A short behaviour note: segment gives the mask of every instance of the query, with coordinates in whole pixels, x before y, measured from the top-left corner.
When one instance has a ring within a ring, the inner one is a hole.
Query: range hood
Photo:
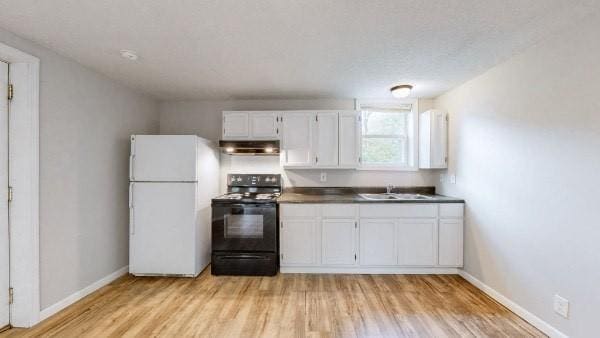
[[[279,140],[254,140],[250,141],[246,140],[219,140],[219,146],[224,154],[233,155],[260,155],[264,156],[279,155],[280,149]]]

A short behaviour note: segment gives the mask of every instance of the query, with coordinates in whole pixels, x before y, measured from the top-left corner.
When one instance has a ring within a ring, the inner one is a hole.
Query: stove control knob
[[[237,182],[241,182],[242,180],[242,178],[238,176],[237,178]]]
[[[271,180],[271,178],[270,177],[266,177],[265,180],[265,182],[270,182]]]

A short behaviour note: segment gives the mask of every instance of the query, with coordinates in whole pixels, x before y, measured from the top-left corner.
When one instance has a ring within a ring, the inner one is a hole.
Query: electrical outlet
[[[327,173],[325,172],[321,172],[320,175],[320,182],[326,182],[327,180]]]
[[[560,315],[566,318],[568,318],[569,312],[569,301],[566,299],[558,295],[554,295],[554,303],[553,308],[554,306],[554,311]]]
[[[456,184],[456,177],[453,173],[452,175],[449,175],[449,180],[451,184]]]

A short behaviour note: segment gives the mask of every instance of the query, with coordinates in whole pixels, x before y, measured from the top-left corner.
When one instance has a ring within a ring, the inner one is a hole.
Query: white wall
[[[161,134],[194,134],[217,141],[221,136],[221,111],[226,110],[289,110],[312,109],[342,109],[349,110],[354,109],[354,99],[315,99],[313,100],[252,100],[164,102],[160,104],[160,128]],[[280,167],[278,157],[250,157],[221,155],[221,174],[222,190],[226,186],[225,177],[227,173],[282,173],[285,186],[383,186],[390,184],[401,186],[433,186],[438,175],[431,171],[405,172],[375,171],[337,170],[284,170]],[[423,111],[432,107],[433,100],[419,100],[419,110]],[[326,172],[328,177],[327,182],[320,182],[320,172]]]
[[[0,29],[0,41],[37,57],[41,60],[40,87],[40,240],[41,308],[45,308],[83,288],[128,264],[128,169],[129,135],[133,133],[157,133],[159,124],[158,115],[158,105],[153,99],[136,93],[129,89],[85,68],[79,64],[44,48],[19,38]]]
[[[600,17],[594,16],[547,40],[438,98],[435,107],[447,109],[450,115],[450,173],[456,173],[456,185],[444,183],[440,187],[441,193],[466,198],[465,270],[564,333],[573,337],[597,337],[600,324],[600,210],[598,206],[600,193],[600,73]],[[553,294],[559,294],[571,301],[571,317],[565,320],[552,311]]]

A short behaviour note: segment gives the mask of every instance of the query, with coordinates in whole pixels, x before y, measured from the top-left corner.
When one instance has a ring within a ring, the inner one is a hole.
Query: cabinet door
[[[406,266],[432,266],[436,264],[436,251],[437,219],[417,219],[409,220],[399,220],[397,233],[398,253],[398,264]]]
[[[439,219],[439,253],[438,264],[441,266],[446,266],[459,267],[463,265],[463,219]]]
[[[354,168],[358,166],[359,148],[359,131],[360,133],[358,118],[358,112],[341,112],[339,115],[339,166],[346,168]]]
[[[431,122],[431,150],[431,167],[436,168],[447,168],[447,113],[443,111],[432,111]]]
[[[280,240],[281,264],[290,266],[299,265],[303,266],[308,265],[313,265],[316,263],[315,254],[315,245],[317,240],[316,235],[316,219],[285,219],[281,221],[280,228]]]
[[[273,140],[278,139],[278,114],[274,112],[249,112],[250,128],[250,139],[266,139]]]
[[[322,265],[354,265],[356,262],[356,223],[354,219],[324,219],[322,222]]]
[[[367,266],[385,266],[397,264],[396,237],[396,224],[394,220],[377,219],[363,220],[360,221],[360,264]]]
[[[249,114],[246,112],[223,112],[223,139],[233,140],[236,139],[246,139],[250,136],[249,133]]]
[[[296,166],[299,167],[307,167],[312,166],[314,162],[313,150],[313,132],[315,120],[315,113],[305,112],[291,112],[282,115],[282,126],[283,130],[282,141],[283,154],[282,159],[282,165],[290,167]]]
[[[316,121],[315,144],[315,165],[318,167],[338,167],[338,112],[328,112],[326,113],[317,113],[315,123]]]

